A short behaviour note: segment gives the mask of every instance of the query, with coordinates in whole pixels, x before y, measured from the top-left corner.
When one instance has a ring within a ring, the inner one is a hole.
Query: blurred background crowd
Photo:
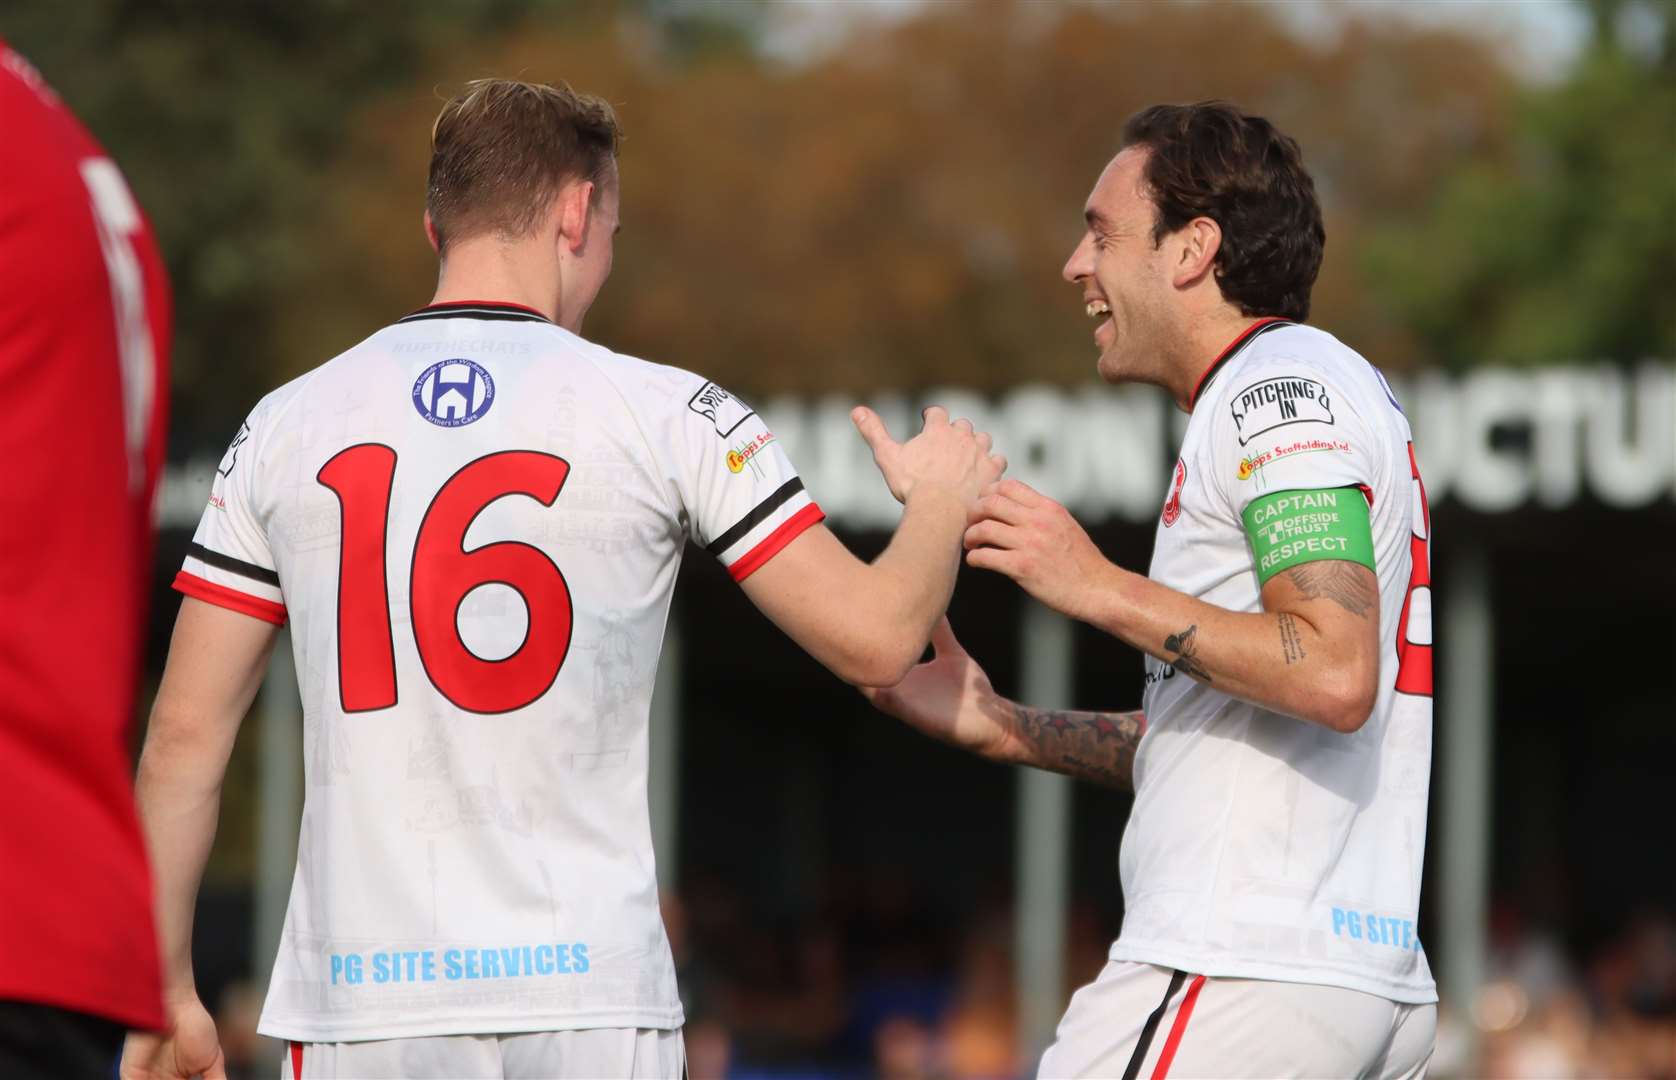
[[[1676,350],[1676,3],[1671,0],[1484,0],[1480,2],[851,2],[247,0],[13,0],[0,10],[0,35],[35,63],[120,163],[157,228],[176,294],[170,481],[187,514],[164,520],[153,601],[152,687],[178,600],[168,592],[216,456],[258,397],[428,299],[435,268],[420,225],[429,122],[466,78],[495,74],[569,83],[612,100],[626,129],[618,266],[586,329],[609,347],[702,372],[752,400],[843,401],[951,387],[992,399],[1026,383],[1072,391],[1094,380],[1080,298],[1057,274],[1081,229],[1081,204],[1128,114],[1149,103],[1228,97],[1299,138],[1324,199],[1329,245],[1312,317],[1395,376],[1466,378],[1489,369],[1668,372]],[[695,1077],[1012,1077],[1030,1069],[1015,989],[1012,777],[901,732],[777,637],[700,554],[682,569],[679,812],[665,913],[678,954]],[[1445,497],[1435,509],[1441,588],[1448,589],[1452,546],[1477,545],[1494,608],[1487,966],[1476,994],[1445,1002],[1434,1076],[1676,1078],[1676,864],[1669,841],[1676,734],[1676,445],[1652,448],[1663,478],[1627,505],[1585,490],[1562,506],[1540,496],[1557,460],[1514,422],[1494,427],[1488,447],[1530,460],[1538,491],[1496,511]],[[254,940],[263,728],[292,721],[270,709],[241,734],[199,920],[199,985],[219,1011],[230,1068],[265,1076],[278,1051],[253,1035],[271,946]],[[1115,856],[1128,799],[1076,791],[1064,997],[1095,975],[1122,917]],[[1004,693],[1017,687],[1017,596],[966,571],[951,616]],[[1139,699],[1139,658],[1079,631],[1075,706],[1130,707]],[[1149,526],[1093,519],[1095,539],[1127,566],[1145,565]],[[844,534],[863,553],[882,538],[854,522]]]
[[[946,920],[901,876],[886,874],[836,885],[816,915],[767,923],[752,915],[749,900],[723,880],[707,876],[664,904],[688,1016],[685,1032],[692,1076],[759,1080],[1002,1078],[1034,1074],[1018,1037],[1008,910],[1004,896],[975,897],[963,918]],[[1646,909],[1626,922],[1613,937],[1586,951],[1569,950],[1561,933],[1527,922],[1515,902],[1497,904],[1493,976],[1466,1016],[1445,1015],[1430,1075],[1444,1078],[1658,1078],[1676,1075],[1676,922],[1667,910]],[[246,979],[238,977],[220,986],[218,1018],[232,1078],[270,1075],[270,1054],[255,1030],[262,992]],[[1117,926],[1092,898],[1082,898],[1071,914],[1064,998],[1098,974]],[[1469,1062],[1461,1024],[1478,1026],[1483,1043]]]

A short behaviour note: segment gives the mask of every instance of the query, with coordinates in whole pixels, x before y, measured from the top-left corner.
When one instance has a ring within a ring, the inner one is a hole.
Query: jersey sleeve
[[[693,539],[717,558],[737,581],[742,581],[808,528],[825,518],[766,422],[748,405],[717,384],[694,377],[670,426],[676,481]]]
[[[1216,477],[1251,544],[1260,584],[1289,567],[1312,561],[1338,558],[1374,567],[1369,511],[1374,495],[1376,437],[1339,387],[1347,381],[1315,365],[1278,359],[1243,370],[1213,420],[1212,444]]]
[[[252,482],[257,471],[255,445],[260,433],[261,409],[241,425],[216,470],[209,501],[188,550],[184,564],[173,584],[183,594],[281,626],[287,619],[282,589],[268,539],[253,506]]]

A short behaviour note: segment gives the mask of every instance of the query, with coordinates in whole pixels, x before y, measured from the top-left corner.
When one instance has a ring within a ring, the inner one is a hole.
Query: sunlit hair
[[[620,130],[612,107],[604,100],[569,88],[504,79],[476,79],[443,107],[434,125],[426,204],[440,245],[491,232],[509,241],[529,235],[537,227],[565,182],[578,179],[595,182],[594,198],[614,172]]]
[[[1144,182],[1156,208],[1155,243],[1201,216],[1215,221],[1223,234],[1214,269],[1223,297],[1249,316],[1280,316],[1302,321],[1308,317],[1311,292],[1321,264],[1326,235],[1313,181],[1305,169],[1298,144],[1261,117],[1250,116],[1227,102],[1209,101],[1193,105],[1156,105],[1132,116],[1123,128],[1123,146],[1145,146],[1151,151],[1144,167]]]

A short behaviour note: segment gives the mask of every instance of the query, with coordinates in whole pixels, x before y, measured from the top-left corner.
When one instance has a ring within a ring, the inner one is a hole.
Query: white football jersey
[[[189,595],[276,622],[289,620],[303,707],[306,789],[296,874],[260,1032],[277,1038],[313,1042],[603,1027],[674,1028],[684,1021],[658,901],[647,801],[648,709],[672,591],[689,536],[742,579],[822,517],[772,433],[742,401],[695,374],[610,353],[513,304],[454,304],[421,309],[263,399],[240,430],[222,463],[177,587]]]
[[[1332,489],[1325,500],[1367,500],[1380,598],[1381,664],[1376,708],[1363,728],[1348,736],[1247,703],[1148,657],[1144,706],[1148,727],[1135,762],[1136,799],[1122,842],[1120,867],[1127,914],[1111,958],[1153,963],[1194,973],[1341,986],[1412,1004],[1436,1001],[1435,985],[1416,931],[1427,813],[1432,708],[1429,520],[1407,422],[1379,373],[1360,356],[1320,330],[1272,319],[1252,326],[1201,380],[1157,534],[1150,578],[1236,613],[1261,611],[1258,568],[1241,516],[1255,497],[1281,492]],[[1284,662],[1278,637],[1273,663]]]

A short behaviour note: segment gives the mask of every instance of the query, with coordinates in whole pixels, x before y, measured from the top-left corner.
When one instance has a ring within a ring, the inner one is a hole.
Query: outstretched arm
[[[1201,601],[1117,566],[1105,559],[1064,507],[1016,480],[1007,480],[982,500],[983,520],[967,531],[968,563],[1007,574],[1045,605],[1098,627],[1188,675],[1239,698],[1343,733],[1358,730],[1372,711],[1377,688],[1379,637],[1379,596],[1376,576],[1365,565],[1337,559],[1307,562],[1273,575],[1261,589],[1262,612],[1236,612]]]
[[[887,688],[862,690],[876,707],[936,739],[999,762],[1028,765],[1123,790],[1133,789],[1133,762],[1146,723],[1141,712],[1110,713],[1044,709],[1016,703],[995,693],[987,676],[958,642],[946,618],[940,620],[931,637],[934,658],[912,669],[900,683]]]
[[[162,682],[152,712],[135,782],[139,814],[151,857],[164,968],[165,1005],[169,1027],[163,1035],[135,1034],[129,1037],[120,1067],[123,1080],[157,1080],[203,1074],[212,1080],[225,1074],[213,1022],[197,996],[191,958],[193,915],[198,889],[217,826],[222,784],[237,731],[258,689],[278,631],[274,625],[187,596],[177,618]]]
[[[899,681],[922,653],[933,625],[946,609],[960,564],[961,538],[981,489],[999,477],[1006,461],[990,453],[990,439],[963,420],[950,422],[944,410],[927,409],[923,433],[904,444],[895,443],[872,411],[858,408],[854,416],[892,490],[905,506],[902,519],[886,550],[870,564],[859,560],[822,524],[809,527],[741,583],[749,599],[792,639],[841,678],[856,685],[889,685]]]
[[[1127,712],[1098,712],[1044,709],[1012,703],[1016,733],[1027,751],[1018,762],[1121,790],[1133,791],[1133,763],[1146,726],[1144,714],[1139,710]]]

